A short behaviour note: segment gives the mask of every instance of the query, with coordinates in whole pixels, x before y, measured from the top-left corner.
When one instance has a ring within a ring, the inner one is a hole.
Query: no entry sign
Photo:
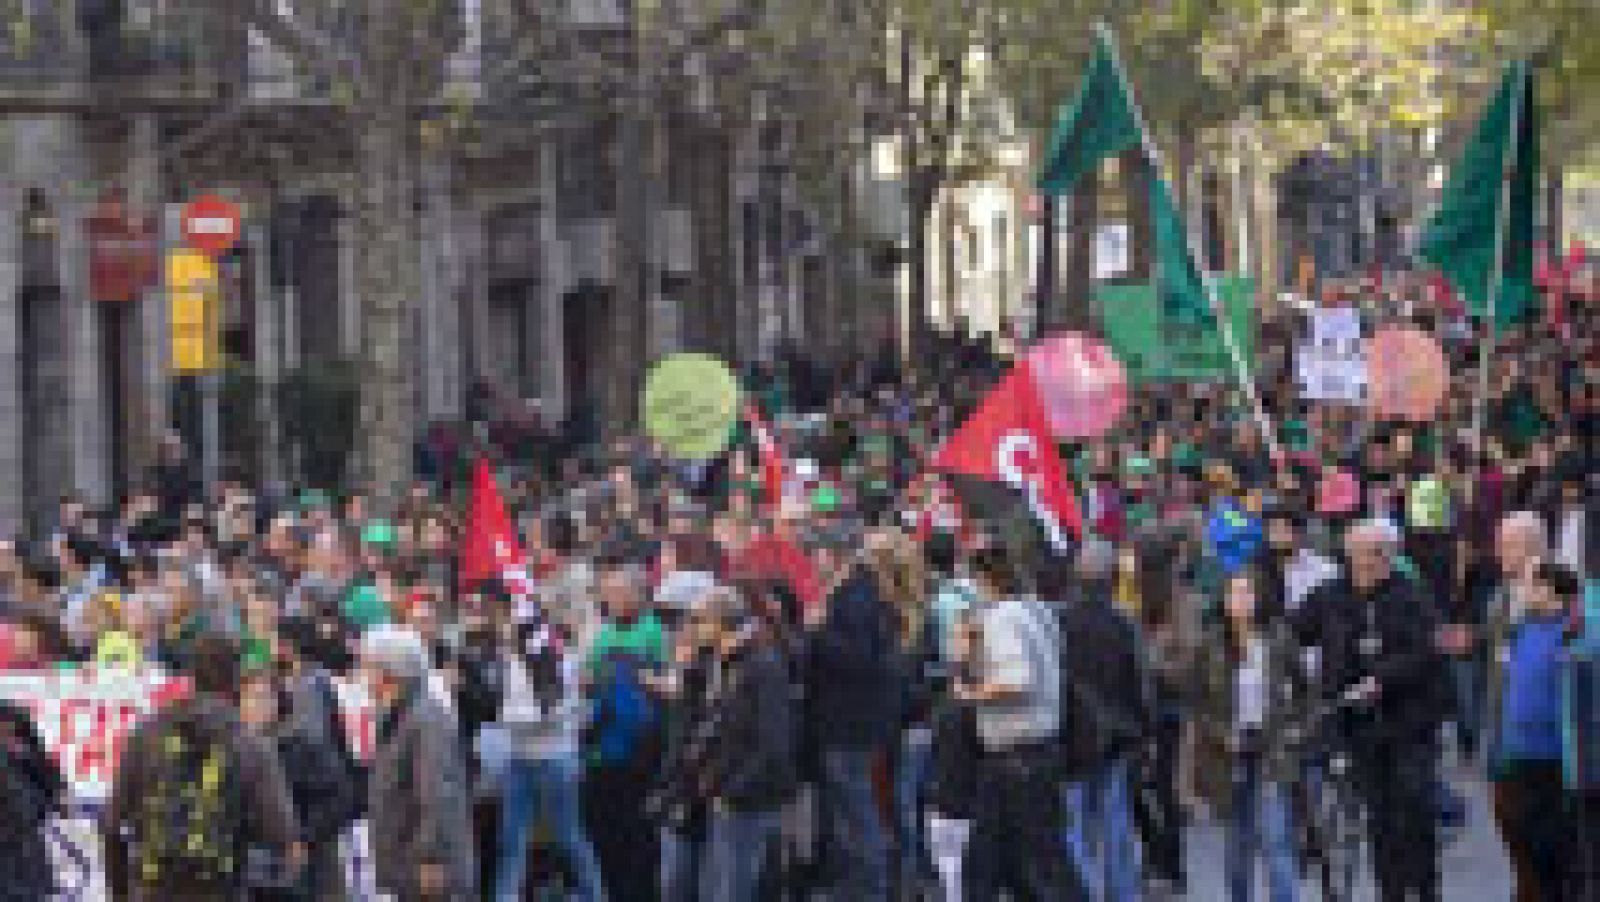
[[[211,195],[195,199],[184,207],[181,218],[181,227],[186,243],[194,249],[213,256],[223,254],[232,247],[239,238],[241,213],[236,205],[224,199]]]

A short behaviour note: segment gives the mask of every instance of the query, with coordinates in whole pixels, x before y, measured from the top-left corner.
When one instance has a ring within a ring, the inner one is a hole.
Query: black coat
[[[1108,589],[1082,591],[1077,598],[1061,607],[1059,615],[1064,666],[1063,735],[1069,775],[1129,753],[1138,739],[1149,735],[1153,720],[1154,686],[1144,662],[1143,640],[1138,626],[1125,613],[1111,604]]]
[[[1358,744],[1432,742],[1450,698],[1444,660],[1436,645],[1440,619],[1433,601],[1416,580],[1395,573],[1370,593],[1359,593],[1346,576],[1320,588],[1308,599],[1299,624],[1302,643],[1318,648],[1320,694],[1324,703],[1332,703],[1366,677],[1374,677],[1380,684],[1379,698],[1373,703],[1359,706],[1347,720],[1350,740]]]
[[[901,660],[897,618],[869,571],[859,567],[825,602],[829,614],[823,624],[808,634],[805,647],[806,701],[810,711],[807,720],[812,740],[819,747],[878,747],[891,739],[899,728],[905,676]]]
[[[59,770],[45,749],[39,735],[26,711],[8,702],[0,701],[0,900],[33,900],[49,898],[56,889],[54,872],[42,832],[44,823],[60,802],[64,784]]]
[[[708,794],[738,812],[761,812],[777,810],[792,797],[798,783],[797,755],[798,749],[797,719],[787,663],[775,645],[760,644],[747,649],[725,665],[722,683],[713,697],[713,738],[707,770]]]

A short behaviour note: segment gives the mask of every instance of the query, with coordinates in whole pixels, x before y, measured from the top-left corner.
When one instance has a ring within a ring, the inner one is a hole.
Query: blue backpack
[[[601,676],[594,693],[592,714],[586,744],[591,764],[618,765],[646,762],[659,750],[663,717],[659,702],[647,689],[640,677],[647,664],[630,655],[619,654],[605,659],[601,666]]]

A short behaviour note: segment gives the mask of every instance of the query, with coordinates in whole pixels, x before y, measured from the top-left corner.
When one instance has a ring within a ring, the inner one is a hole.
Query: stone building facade
[[[236,369],[267,385],[316,362],[358,357],[362,342],[345,150],[330,140],[326,105],[259,35],[240,32],[233,54],[156,52],[214,43],[195,22],[143,23],[159,35],[137,53],[87,34],[71,2],[52,12],[29,4],[10,14],[33,18],[30,44],[0,41],[0,531],[40,526],[63,494],[109,504],[141,481],[158,438],[183,420],[184,379],[170,368],[168,294],[157,278],[126,300],[99,299],[92,218],[113,201],[131,222],[149,222],[156,253],[179,246],[177,211],[186,200],[208,192],[231,198],[245,211],[241,241],[222,261],[223,344]],[[410,350],[416,426],[461,419],[470,384],[482,380],[509,396],[539,399],[551,417],[601,403],[619,292],[616,137],[598,113],[485,148],[448,148],[425,157],[419,179],[417,251],[422,273]],[[702,118],[691,108],[667,118],[661,183],[649,192],[644,302],[638,311],[650,357],[682,348],[706,349],[737,361],[757,360],[786,338],[848,354],[877,342],[883,313],[857,297],[869,267],[828,241],[804,237],[810,215],[780,167],[764,156],[757,127]],[[246,414],[250,473],[292,482],[296,464],[283,445],[274,397],[263,392]],[[452,60],[452,72],[481,72],[482,60]],[[126,0],[128,13],[165,4]]]

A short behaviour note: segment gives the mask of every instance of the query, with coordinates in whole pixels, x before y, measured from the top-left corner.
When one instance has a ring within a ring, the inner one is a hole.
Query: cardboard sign
[[[1296,349],[1297,372],[1302,398],[1314,401],[1344,403],[1359,403],[1366,395],[1368,378],[1367,365],[1362,339],[1360,310],[1350,307],[1319,308],[1312,312],[1310,338]]]
[[[651,370],[645,385],[641,407],[646,431],[675,458],[691,460],[708,460],[720,454],[731,439],[739,408],[740,391],[734,374],[724,363],[713,356],[695,353],[682,353],[665,358]]]

